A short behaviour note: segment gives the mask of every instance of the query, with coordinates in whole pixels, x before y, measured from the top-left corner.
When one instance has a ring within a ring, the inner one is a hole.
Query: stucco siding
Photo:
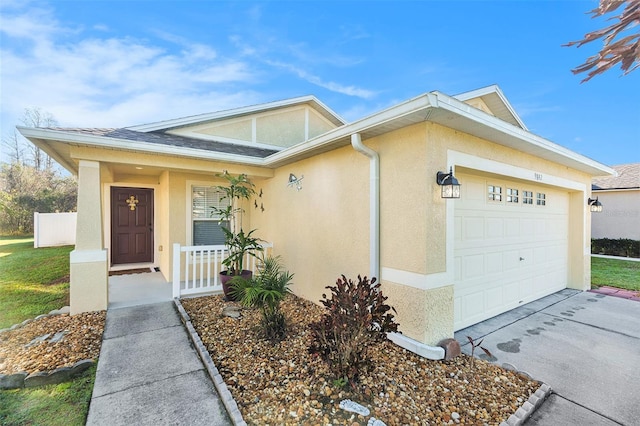
[[[276,170],[273,179],[255,180],[258,190],[263,189],[263,196],[257,201],[265,207],[264,213],[259,209],[251,213],[251,228],[257,228],[256,234],[266,240],[274,243],[274,253],[282,256],[285,267],[294,274],[292,290],[298,295],[315,302],[319,301],[327,285],[333,285],[341,273],[353,279],[359,274],[368,276],[369,230],[369,164],[366,158],[350,147],[346,147],[291,164]],[[289,173],[304,177],[301,191],[287,185]]]
[[[613,239],[626,238],[636,240],[640,240],[640,189],[632,189],[630,190],[617,190],[593,191],[592,198],[598,197],[603,206],[603,212],[592,214],[592,238],[609,238]]]
[[[453,336],[453,285],[429,290],[419,289],[388,281],[383,281],[382,289],[384,294],[388,297],[387,303],[396,309],[396,320],[400,325],[399,329],[405,336],[430,345],[436,345],[440,340]]]

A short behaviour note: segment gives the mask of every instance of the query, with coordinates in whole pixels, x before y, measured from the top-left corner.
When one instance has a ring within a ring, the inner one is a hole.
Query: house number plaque
[[[126,201],[132,211],[136,209],[136,205],[139,201],[140,200],[136,199],[134,195],[130,195],[130,196]]]

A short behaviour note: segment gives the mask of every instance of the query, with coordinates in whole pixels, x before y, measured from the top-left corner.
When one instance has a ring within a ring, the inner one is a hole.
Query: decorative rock
[[[451,413],[451,417],[454,421],[459,419],[460,418],[460,414],[454,411],[454,412]]]
[[[461,354],[461,350],[459,342],[452,338],[448,338],[450,339],[445,339],[439,342],[438,346],[444,349],[445,353],[444,360],[449,360],[453,359]]]
[[[70,306],[64,306],[57,310],[53,310],[49,312],[49,315],[70,314]]]
[[[68,331],[64,330],[66,331],[57,332],[49,341],[49,343],[56,343],[62,340],[64,336],[64,335],[68,333]]]
[[[49,338],[50,334],[48,332],[47,334],[34,338],[32,341],[25,345],[26,348],[28,348],[37,344],[41,343],[45,341]]]
[[[359,404],[348,399],[341,401],[339,405],[341,409],[358,414],[363,416],[367,416],[371,413],[369,409]]]
[[[20,372],[15,374],[7,375],[3,375],[5,374],[0,375],[0,389],[11,389],[20,388],[24,387],[24,381],[28,374],[27,372]]]
[[[368,426],[386,426],[386,424],[382,421],[373,417],[368,421]]]
[[[229,305],[224,307],[222,311],[222,315],[225,316],[236,319],[240,318],[241,314],[240,309],[241,311],[241,308],[237,306],[233,305]]]

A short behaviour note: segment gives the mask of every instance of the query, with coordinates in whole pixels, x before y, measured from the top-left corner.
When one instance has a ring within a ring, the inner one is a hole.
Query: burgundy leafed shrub
[[[331,291],[331,299],[324,294],[321,303],[326,307],[326,312],[321,320],[311,325],[313,341],[310,347],[310,352],[319,354],[329,365],[330,369],[337,379],[346,379],[353,386],[358,380],[360,373],[369,366],[368,350],[372,346],[386,340],[386,332],[397,332],[398,326],[391,311],[395,312],[395,309],[386,304],[387,297],[383,296],[380,286],[375,277],[370,281],[365,277],[358,276],[357,284],[343,275],[337,281],[335,286],[325,287]]]

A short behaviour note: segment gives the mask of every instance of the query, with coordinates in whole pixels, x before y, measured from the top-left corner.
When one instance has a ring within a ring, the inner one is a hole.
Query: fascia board
[[[20,132],[29,139],[34,138],[45,140],[59,141],[67,143],[98,147],[166,155],[172,155],[180,157],[187,157],[208,160],[223,161],[235,163],[260,166],[263,165],[263,159],[224,153],[212,152],[190,148],[156,144],[129,140],[74,133],[48,129],[29,128],[19,127]]]
[[[459,116],[464,117],[505,135],[515,142],[509,145],[513,148],[519,149],[524,152],[530,152],[526,144],[545,152],[552,154],[554,161],[589,173],[594,176],[616,175],[615,170],[596,161],[588,158],[552,142],[474,108],[459,100],[439,92],[433,92],[438,100],[438,106]]]
[[[191,116],[129,127],[127,129],[136,131],[147,132],[167,129],[187,126],[203,122],[217,120],[256,113],[298,104],[310,103],[314,103],[326,111],[328,115],[332,117],[343,125],[345,122],[341,117],[313,96],[310,95],[284,100],[238,108],[222,111]]]
[[[640,191],[640,187],[631,187],[629,188],[600,188],[596,189],[592,188],[592,192],[599,192],[597,193],[606,192],[629,192],[636,191],[634,192]]]
[[[523,129],[528,131],[527,127],[516,112],[502,91],[499,86],[494,84],[486,87],[463,93],[454,96],[452,97],[458,100],[463,101],[488,95],[489,94],[494,93],[498,96],[509,112],[518,123]]]

